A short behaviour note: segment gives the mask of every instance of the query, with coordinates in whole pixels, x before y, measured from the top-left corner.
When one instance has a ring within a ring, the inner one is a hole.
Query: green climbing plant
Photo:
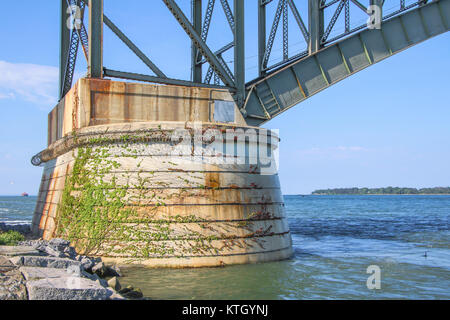
[[[246,239],[239,238],[232,233],[213,229],[209,222],[195,215],[162,217],[157,214],[173,196],[192,196],[184,187],[177,193],[163,192],[168,187],[167,182],[154,180],[155,172],[144,172],[141,160],[137,162],[136,171],[130,172],[121,168],[120,158],[138,159],[138,155],[145,151],[146,145],[142,143],[149,136],[145,135],[132,136],[128,135],[112,138],[91,138],[73,150],[74,165],[67,176],[56,220],[56,236],[68,239],[83,254],[133,258],[139,259],[189,256],[199,254],[218,254],[222,251],[237,247],[251,246]],[[236,222],[232,227],[250,230],[254,222],[267,217],[265,213],[253,213],[245,220]],[[177,177],[185,183],[200,190],[208,189],[205,185],[192,181],[183,176]],[[185,227],[182,234],[172,226],[181,224],[198,226],[195,228]],[[250,232],[248,238],[256,236],[264,236],[264,231]],[[198,227],[204,230],[211,230],[210,234],[199,232]],[[176,167],[176,163],[168,162],[169,166]],[[79,140],[74,132],[74,142]],[[180,172],[176,168],[168,171]],[[162,192],[151,190],[156,187]]]

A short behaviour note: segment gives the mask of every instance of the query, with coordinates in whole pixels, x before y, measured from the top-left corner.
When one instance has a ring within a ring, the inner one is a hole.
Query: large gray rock
[[[70,241],[62,239],[58,239],[54,238],[56,239],[52,239],[48,242],[49,244],[50,245],[56,247],[62,250],[67,247],[70,246]]]
[[[13,270],[8,272],[0,274],[0,300],[27,300],[27,292],[25,286],[25,282],[23,278],[21,273],[17,270]]]
[[[76,276],[76,272],[75,274],[71,272],[69,270],[53,268],[30,267],[20,267],[19,270],[27,281],[40,279],[57,278],[73,276]]]
[[[42,240],[26,240],[18,243],[18,246],[27,246],[36,248],[37,247],[41,245],[43,245],[48,243],[48,241]]]
[[[100,262],[93,267],[92,268],[92,273],[94,273],[98,275],[100,277],[106,277],[107,275],[108,270],[106,266],[103,262]]]
[[[11,257],[16,256],[40,255],[40,252],[34,248],[29,246],[0,246],[0,255],[3,256],[7,256]]]
[[[106,265],[102,262],[98,262],[92,267],[91,272],[96,274],[103,278],[110,277],[121,277],[122,275],[119,268],[115,266],[108,266]],[[84,269],[87,270],[89,269]]]
[[[81,268],[81,264],[79,261],[63,258],[52,257],[40,256],[25,256],[21,257],[16,257],[10,260],[18,266],[32,267],[53,268],[65,269],[72,268]]]
[[[143,298],[143,294],[141,290],[139,288],[135,288],[131,286],[127,286],[126,288],[122,288],[118,293],[122,296],[127,299],[135,300],[136,299],[141,299]]]
[[[39,251],[45,253],[45,254],[53,257],[57,257],[62,258],[66,257],[65,253],[54,248],[55,247],[49,246],[43,246],[38,248]]]
[[[67,257],[73,259],[77,256],[77,254],[74,248],[70,246],[70,242],[66,240],[62,239],[53,239],[49,241],[41,240],[35,240],[23,241],[18,244],[24,246],[28,246],[32,247],[46,255],[57,257]]]
[[[76,252],[75,248],[69,246],[64,249],[64,252],[65,256],[71,259],[74,259],[75,260],[77,256],[77,252]]]
[[[115,277],[111,278],[108,282],[109,287],[110,287],[116,291],[118,292],[119,291],[122,289],[121,285],[117,277]]]
[[[0,257],[0,275],[3,273],[8,272],[16,268],[16,266],[10,262],[10,260],[5,257],[1,256]]]
[[[27,285],[29,300],[108,300],[115,294],[111,289],[105,288],[93,281],[88,279],[82,278],[67,277],[65,278],[54,278],[31,281],[27,282]]]
[[[122,277],[122,273],[120,268],[116,265],[111,265],[113,266],[108,266],[108,276],[111,277]]]
[[[80,261],[83,268],[85,270],[89,272],[93,269],[92,268],[96,265],[96,262],[92,259],[88,257],[82,257]]]

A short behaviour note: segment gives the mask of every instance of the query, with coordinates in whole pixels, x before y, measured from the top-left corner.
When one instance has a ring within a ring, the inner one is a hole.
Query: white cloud
[[[56,67],[31,64],[11,63],[4,61],[0,61],[0,99],[12,99],[21,98],[29,102],[30,102],[42,105],[52,106],[56,104],[57,100],[58,76],[58,68]]]
[[[0,99],[11,99],[15,98],[15,96],[12,92],[5,94],[4,94],[0,92]]]

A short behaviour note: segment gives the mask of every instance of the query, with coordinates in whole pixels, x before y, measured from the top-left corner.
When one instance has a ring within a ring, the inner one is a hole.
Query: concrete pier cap
[[[83,78],[79,80],[71,90],[49,114],[48,147],[33,159],[33,163],[43,165],[44,170],[33,220],[33,232],[47,240],[56,237],[67,238],[81,253],[102,257],[105,261],[120,264],[138,264],[150,267],[202,267],[275,261],[289,258],[292,254],[292,243],[277,171],[277,156],[279,137],[275,132],[247,125],[228,91],[206,88],[155,85]]]

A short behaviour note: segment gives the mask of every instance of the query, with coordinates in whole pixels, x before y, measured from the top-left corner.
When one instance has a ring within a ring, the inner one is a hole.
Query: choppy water
[[[26,197],[0,196],[0,223],[4,223],[14,225],[16,224],[31,223],[34,210],[36,205],[37,197]]]
[[[219,268],[173,270],[156,270],[140,268],[128,268],[122,282],[140,287],[147,296],[156,299],[450,299],[450,196],[286,196],[285,199],[295,253],[291,260],[280,262]],[[366,283],[369,276],[366,272],[369,265],[378,265],[381,270],[381,290],[368,290]]]
[[[125,277],[120,280],[124,286],[129,284],[141,288],[146,296],[155,299],[450,299],[450,196],[286,196],[285,200],[293,241],[295,254],[291,260],[286,261],[253,265],[231,266],[224,268],[184,269],[178,270],[134,268],[123,269]],[[30,220],[34,207],[33,198],[10,198],[0,197],[0,221]],[[381,270],[381,290],[369,290],[366,285],[368,275],[366,271],[369,265],[378,265]]]

